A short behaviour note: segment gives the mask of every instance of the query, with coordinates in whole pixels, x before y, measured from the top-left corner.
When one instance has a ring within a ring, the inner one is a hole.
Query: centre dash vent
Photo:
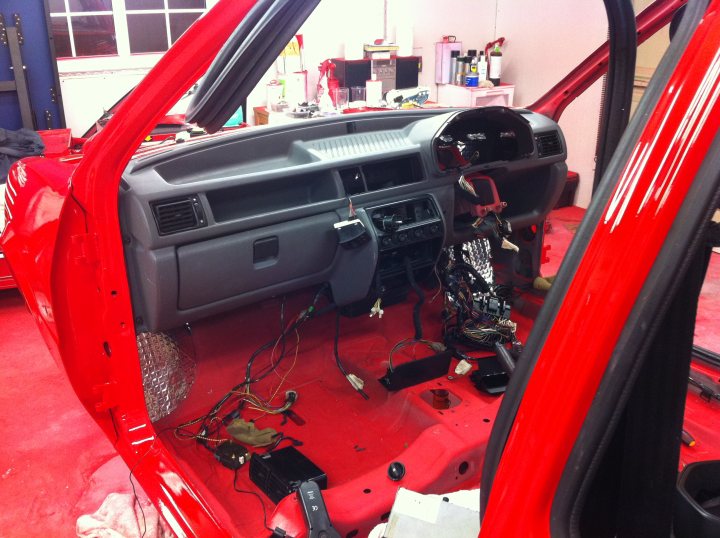
[[[559,134],[556,130],[551,132],[543,133],[535,136],[538,150],[538,157],[544,157],[562,154],[563,150]]]
[[[160,235],[166,235],[203,227],[207,225],[207,221],[205,217],[199,197],[196,195],[191,195],[186,197],[163,200],[151,203],[153,213],[158,229]]]

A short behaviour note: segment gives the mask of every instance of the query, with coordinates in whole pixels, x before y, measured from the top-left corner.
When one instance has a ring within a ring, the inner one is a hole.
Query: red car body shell
[[[121,173],[139,146],[165,112],[203,74],[222,45],[255,2],[251,0],[221,0],[216,7],[196,22],[145,78],[79,156],[27,159],[12,167],[8,182],[18,193],[9,208],[12,215],[2,238],[2,247],[10,259],[17,282],[54,356],[63,366],[80,400],[111,439],[173,530],[180,536],[243,536],[203,484],[182,470],[158,438],[146,412],[117,207]],[[719,81],[720,21],[717,16],[720,0],[714,0],[691,43],[641,137],[589,246],[532,375],[497,473],[481,533],[482,537],[549,536],[550,507],[559,479],[626,318],[720,124]],[[595,71],[584,70],[537,107],[552,115],[564,91],[582,85]],[[288,528],[303,529],[302,517],[298,509]],[[665,2],[664,22],[671,11],[684,1]],[[552,360],[559,357],[584,357],[583,361]],[[607,296],[607,281],[614,282],[611,301]],[[347,513],[364,508],[349,506]],[[573,326],[572,335],[562,329]],[[407,462],[423,466],[425,461]]]

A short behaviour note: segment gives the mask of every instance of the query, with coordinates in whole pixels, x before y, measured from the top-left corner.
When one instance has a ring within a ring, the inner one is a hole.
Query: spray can
[[[456,84],[459,64],[458,60],[459,60],[460,50],[451,51],[450,78],[450,84]]]
[[[455,84],[461,86],[465,86],[465,79],[469,65],[467,57],[458,57],[457,62],[458,69],[457,72]]]
[[[499,44],[496,44],[494,50],[490,54],[490,59],[489,80],[496,86],[500,85],[502,65],[502,53]]]

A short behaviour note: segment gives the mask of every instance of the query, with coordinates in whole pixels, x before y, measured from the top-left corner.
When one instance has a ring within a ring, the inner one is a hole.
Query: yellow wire
[[[280,389],[285,382],[288,376],[294,368],[296,364],[299,351],[300,341],[300,337],[299,332],[295,329],[296,341],[295,352],[292,364],[286,373],[281,377],[281,381],[277,388],[269,400],[269,404],[274,400],[280,390]],[[274,370],[276,374],[280,377],[276,370]]]

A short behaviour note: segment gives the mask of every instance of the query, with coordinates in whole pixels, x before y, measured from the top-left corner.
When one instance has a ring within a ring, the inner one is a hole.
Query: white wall
[[[345,44],[349,42],[364,43],[383,37],[384,0],[366,0],[356,3],[351,3],[346,0],[322,0],[318,7],[307,20],[298,33],[304,36],[304,56],[305,68],[308,72],[308,96],[314,98],[319,77],[318,67],[325,60],[330,58],[345,57]],[[253,123],[253,107],[266,105],[266,84],[276,76],[276,69],[272,67],[249,96],[247,104],[248,116],[246,120]]]
[[[148,71],[147,69],[131,69],[117,71],[69,73],[60,75],[60,84],[67,127],[71,129],[74,136],[82,136],[102,114],[139,83]]]
[[[419,78],[419,84],[430,87],[432,100],[437,98],[437,87],[435,83],[435,43],[441,41],[443,35],[455,35],[458,41],[463,42],[463,50],[472,49],[482,50],[487,43],[495,39],[495,29],[497,6],[505,0],[389,0],[388,19],[390,38],[394,37],[395,30],[402,25],[412,27],[414,35],[414,54],[423,57],[423,69]],[[524,0],[529,3],[533,0]]]
[[[529,105],[547,91],[607,38],[607,19],[602,2],[594,0],[546,0],[542,2],[523,0],[499,0],[496,33],[507,38],[503,54],[503,80],[516,84],[515,106]],[[577,205],[586,207],[590,200],[595,165],[594,160],[602,82],[598,82],[564,111],[560,123],[568,144],[568,167],[580,174],[580,185],[576,200]]]

